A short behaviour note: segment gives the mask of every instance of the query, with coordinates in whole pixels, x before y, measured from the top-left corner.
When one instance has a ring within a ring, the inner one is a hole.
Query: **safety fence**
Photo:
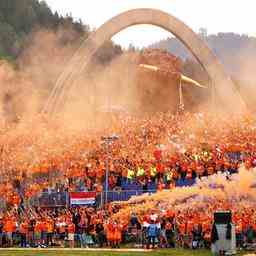
[[[156,192],[156,184],[149,186],[145,191],[134,182],[129,182],[124,184],[127,186],[121,187],[117,190],[111,191],[98,193],[94,191],[86,192],[70,192],[62,190],[61,191],[51,190],[42,192],[38,195],[25,199],[21,196],[21,207],[23,208],[30,207],[28,208],[35,207],[51,208],[66,207],[82,205],[92,205],[98,207],[102,207],[106,203],[113,202],[128,201],[132,197],[141,195],[146,193],[151,194]],[[176,181],[176,187],[193,186],[197,180],[192,179],[181,179]],[[6,202],[6,198],[2,197],[0,200],[0,212],[4,210],[11,206]]]
[[[117,202],[130,200],[129,199],[134,196],[138,196],[145,193],[150,194],[157,192],[155,190],[147,191],[136,191],[128,190],[126,191],[111,191],[98,193],[94,192],[54,192],[43,192],[38,196],[30,198],[27,203],[32,207],[52,208],[63,207],[69,207],[81,205],[91,205],[95,206],[100,207],[107,203],[116,201]]]

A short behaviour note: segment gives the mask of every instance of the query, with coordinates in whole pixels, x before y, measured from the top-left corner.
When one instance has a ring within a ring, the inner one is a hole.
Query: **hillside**
[[[255,109],[254,105],[256,98],[255,94],[256,82],[256,74],[254,70],[256,63],[256,38],[245,35],[240,35],[233,33],[219,33],[216,35],[208,35],[205,33],[201,33],[200,36],[209,46],[224,65],[226,71],[231,77],[245,100],[250,106],[251,108]],[[208,77],[206,73],[199,64],[193,57],[191,54],[177,38],[167,38],[169,39],[160,41],[150,46],[152,48],[157,48],[164,49],[176,55],[184,60],[183,73],[202,83],[207,83]]]
[[[90,30],[89,26],[82,24],[81,20],[76,22],[70,15],[62,16],[55,12],[54,14],[45,1],[33,0],[0,0],[0,59],[16,60],[31,43],[33,39],[30,35],[34,32],[42,29],[57,33],[60,29],[65,30],[70,32],[69,35],[65,34],[61,39],[61,44],[75,44],[82,38],[86,38],[90,34]],[[115,46],[111,43],[107,43],[101,52],[105,56],[99,55],[99,61],[104,62],[112,59],[116,54],[120,54],[121,50],[120,46]]]
[[[28,113],[32,115],[37,112],[41,111],[43,105],[46,101],[59,76],[63,71],[68,62],[83,40],[87,38],[91,33],[91,29],[80,21],[75,21],[71,15],[62,16],[55,12],[54,14],[45,1],[33,0],[0,0],[0,105],[0,116],[2,112],[8,120],[15,121],[19,119],[21,115]],[[121,47],[112,43],[112,41],[107,41],[97,53],[94,59],[96,66],[104,66],[116,57],[122,53]],[[85,78],[83,77],[81,84],[86,84]]]
[[[245,35],[240,35],[233,33],[219,33],[216,35],[200,35],[207,43],[213,51],[220,59],[224,65],[229,74],[237,79],[249,79],[247,76],[247,70],[254,62],[256,58],[256,38]],[[172,53],[184,59],[192,58],[191,54],[188,51],[178,39],[174,38],[168,38],[167,40],[163,40],[156,43],[149,47],[165,49]]]

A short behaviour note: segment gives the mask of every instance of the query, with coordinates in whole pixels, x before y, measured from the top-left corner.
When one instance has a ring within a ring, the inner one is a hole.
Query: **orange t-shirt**
[[[65,233],[66,229],[66,226],[64,225],[60,225],[59,230],[60,233]]]
[[[241,233],[243,229],[243,226],[241,221],[239,221],[236,225],[235,227],[236,231],[236,233]]]
[[[122,230],[120,225],[114,225],[113,228],[113,240],[116,241],[121,241],[122,234]]]
[[[204,221],[202,224],[202,231],[205,232],[211,229],[211,227],[209,223],[210,222]]]
[[[50,221],[48,221],[46,225],[47,225],[47,232],[49,233],[53,233],[54,230],[54,226],[52,222]]]
[[[162,191],[164,189],[165,185],[163,183],[159,183],[158,186],[158,191]]]
[[[7,220],[4,224],[4,230],[7,232],[15,232],[16,228],[15,222],[12,220]]]
[[[41,224],[41,231],[43,232],[47,232],[47,222],[44,222],[44,220]]]
[[[194,225],[194,222],[192,221],[188,221],[187,224],[187,233],[191,233],[193,229]]]
[[[256,223],[253,223],[252,226],[254,231],[256,231]]]
[[[69,223],[71,224],[68,224],[67,231],[68,229],[68,233],[73,234],[75,233],[75,225],[73,223]]]
[[[102,178],[104,175],[104,169],[102,168],[98,168],[96,174],[97,179],[98,178]]]
[[[110,224],[107,224],[106,228],[106,232],[107,238],[109,241],[113,241],[114,239],[114,229],[113,224],[109,223]]]
[[[20,232],[21,234],[25,234],[28,233],[28,224],[25,222],[24,222],[20,224]]]
[[[35,230],[34,228],[35,232],[41,232],[42,230],[42,226],[40,221],[37,221],[35,226]]]
[[[186,231],[186,227],[185,223],[181,223],[179,226],[179,232],[183,235],[184,235]]]

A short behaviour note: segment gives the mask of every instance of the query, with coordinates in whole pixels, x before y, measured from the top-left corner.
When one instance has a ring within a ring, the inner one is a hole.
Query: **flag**
[[[91,205],[95,203],[96,199],[96,192],[70,192],[70,204],[73,205]]]

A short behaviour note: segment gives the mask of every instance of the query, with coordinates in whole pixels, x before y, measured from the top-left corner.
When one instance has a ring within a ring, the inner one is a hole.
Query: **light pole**
[[[105,170],[106,168],[105,177],[105,205],[108,202],[108,198],[109,182],[108,183],[109,175],[109,158],[110,154],[109,145],[113,144],[111,143],[119,139],[119,136],[115,135],[111,135],[113,136],[101,137],[101,139],[105,146],[105,150],[107,154],[107,155],[105,163]]]
[[[212,108],[215,112],[216,110],[216,95],[215,86],[212,80],[210,80],[211,90],[211,94]]]

